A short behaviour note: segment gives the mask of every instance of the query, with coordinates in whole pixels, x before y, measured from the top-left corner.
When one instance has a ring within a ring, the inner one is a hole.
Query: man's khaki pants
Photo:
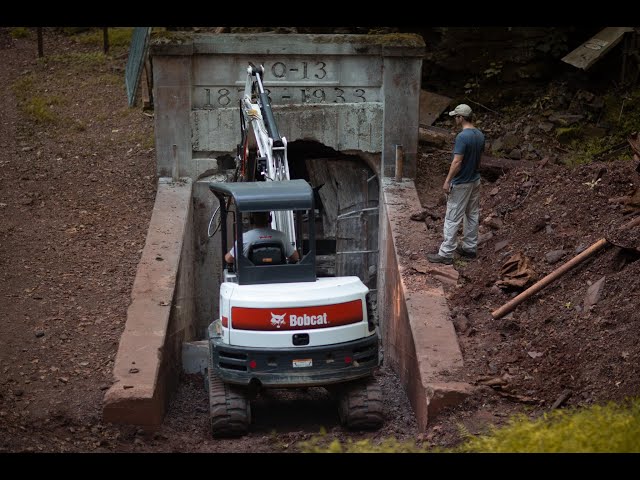
[[[438,252],[440,256],[449,258],[452,257],[457,245],[457,235],[459,228],[460,222],[463,221],[463,226],[462,249],[469,251],[476,252],[477,248],[479,217],[480,185],[480,179],[472,182],[453,185],[449,193],[447,201],[447,207],[444,225],[444,240],[441,245]]]

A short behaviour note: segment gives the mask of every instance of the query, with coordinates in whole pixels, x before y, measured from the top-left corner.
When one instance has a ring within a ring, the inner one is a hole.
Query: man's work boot
[[[426,258],[429,262],[433,263],[437,263],[449,265],[453,264],[453,258],[443,257],[436,253],[437,254],[427,254]]]
[[[455,250],[456,253],[463,257],[473,259],[477,257],[477,253],[473,251],[467,250],[466,250],[460,245],[458,245]]]

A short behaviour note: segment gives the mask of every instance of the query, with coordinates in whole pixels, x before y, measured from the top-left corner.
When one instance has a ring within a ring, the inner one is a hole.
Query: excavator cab
[[[241,285],[300,282],[316,282],[315,261],[315,224],[305,219],[314,218],[314,197],[312,188],[306,181],[298,179],[281,182],[252,182],[210,183],[209,188],[218,199],[220,204],[221,234],[221,251],[224,265],[224,255],[231,248],[227,240],[231,237],[236,253],[235,264],[227,267],[227,277],[232,271],[236,281]],[[285,249],[283,245],[265,241],[252,243],[248,256],[243,255],[243,234],[249,223],[248,218],[252,212],[268,212],[272,212],[272,227],[282,232],[294,248],[298,250],[300,260],[296,263],[286,261]],[[231,209],[235,212],[235,220],[229,225],[228,219]]]

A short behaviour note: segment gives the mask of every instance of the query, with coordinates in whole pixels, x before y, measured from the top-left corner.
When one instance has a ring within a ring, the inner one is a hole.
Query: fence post
[[[37,32],[38,52],[38,57],[41,58],[44,56],[43,47],[43,28],[41,27],[37,27]]]
[[[103,44],[104,52],[105,56],[108,52],[109,50],[109,48],[108,27],[103,27]]]
[[[395,147],[395,180],[399,182],[402,181],[403,175],[403,168],[404,154],[402,145],[397,144]]]

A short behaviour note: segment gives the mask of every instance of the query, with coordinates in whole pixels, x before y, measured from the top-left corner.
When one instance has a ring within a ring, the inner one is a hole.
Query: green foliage
[[[456,451],[461,452],[500,453],[634,453],[640,452],[640,399],[635,399],[621,405],[610,403],[604,406],[596,405],[588,408],[578,409],[558,410],[545,414],[540,418],[532,420],[523,415],[512,417],[506,426],[498,429],[493,427],[488,435],[468,438]]]
[[[323,428],[319,435],[296,445],[302,453],[561,453],[640,453],[640,397],[618,404],[610,403],[603,406],[597,405],[585,408],[578,408],[553,411],[533,420],[522,414],[511,417],[506,425],[499,428],[491,426],[487,435],[475,436],[461,425],[457,425],[464,440],[459,447],[444,449],[418,445],[411,441],[401,442],[393,438],[382,439],[379,443],[374,443],[369,439],[355,441],[350,439],[345,443],[328,436]]]
[[[342,443],[337,439],[332,439],[327,437],[326,433],[321,432],[319,436],[314,436],[310,440],[301,442],[297,445],[301,452],[306,453],[427,453],[429,450],[425,447],[417,446],[414,441],[401,442],[393,438],[383,439],[379,444],[375,444],[369,439],[358,440],[356,441],[349,439],[346,443]]]
[[[614,126],[614,130],[618,138],[623,138],[627,136],[631,133],[638,130],[640,125],[640,88],[636,88],[635,90],[623,95],[612,93],[605,96],[605,103],[604,120]]]
[[[584,140],[579,140],[581,139],[571,141],[570,146],[572,154],[567,158],[566,163],[569,166],[573,167],[589,163],[598,159],[598,154],[599,155],[615,145],[619,142],[619,138],[614,136],[607,136],[600,138],[591,138]]]
[[[26,38],[30,37],[31,33],[29,29],[26,27],[15,27],[10,29],[10,34],[12,38]]]
[[[556,137],[560,143],[564,144],[568,144],[572,141],[577,139],[581,137],[582,131],[581,127],[577,127],[571,126],[573,127],[558,127],[556,130]]]
[[[123,28],[117,27],[108,29],[108,39],[110,48],[113,47],[127,47],[130,45],[133,28],[129,27]],[[91,29],[90,31],[79,34],[77,37],[78,42],[99,47],[103,47],[103,28]]]

